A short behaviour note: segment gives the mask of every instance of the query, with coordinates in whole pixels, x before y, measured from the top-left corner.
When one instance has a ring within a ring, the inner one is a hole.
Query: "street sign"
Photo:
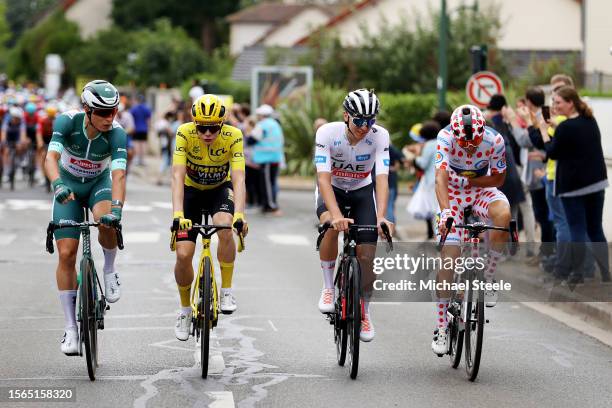
[[[493,95],[503,93],[503,85],[501,80],[495,73],[488,71],[481,71],[476,73],[470,77],[466,85],[466,93],[469,100],[475,105],[481,108],[485,108]]]

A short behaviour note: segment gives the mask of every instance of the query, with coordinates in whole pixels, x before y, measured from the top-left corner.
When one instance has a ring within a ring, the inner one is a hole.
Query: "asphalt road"
[[[214,335],[210,379],[200,379],[193,339],[182,343],[174,338],[173,328],[178,299],[172,271],[174,258],[168,247],[168,229],[171,216],[169,187],[150,186],[136,179],[129,180],[128,201],[124,214],[125,250],[119,254],[117,262],[122,282],[123,298],[107,314],[105,331],[99,332],[100,364],[95,383],[88,380],[84,358],[63,356],[58,348],[63,329],[63,318],[54,279],[56,256],[44,252],[44,231],[50,215],[50,197],[41,190],[0,191],[0,387],[75,387],[76,403],[56,404],[52,406],[123,407],[209,406],[214,407],[310,407],[314,406],[395,407],[465,406],[478,407],[609,407],[612,403],[612,350],[599,342],[521,304],[501,303],[494,309],[488,309],[482,365],[476,384],[467,381],[462,361],[459,371],[451,368],[447,358],[438,358],[430,351],[433,305],[428,303],[379,303],[372,306],[372,314],[378,337],[370,344],[362,344],[359,377],[351,381],[345,368],[337,366],[331,328],[316,309],[322,282],[315,245],[314,197],[308,192],[282,192],[280,200],[285,216],[277,218],[250,215],[251,231],[247,241],[247,250],[236,260],[235,287],[239,310],[231,316],[223,316]],[[101,269],[102,257],[98,244],[94,246],[95,259]],[[0,406],[41,406],[34,404],[0,403]]]

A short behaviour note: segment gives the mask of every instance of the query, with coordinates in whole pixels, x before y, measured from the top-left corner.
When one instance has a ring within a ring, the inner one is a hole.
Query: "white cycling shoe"
[[[360,340],[364,342],[368,342],[372,341],[376,334],[371,318],[370,314],[367,313],[362,316],[360,332]]]
[[[237,308],[236,300],[233,294],[231,289],[225,289],[221,288],[221,296],[220,309],[223,314],[232,314]]]
[[[106,300],[110,303],[115,303],[120,299],[121,295],[120,284],[118,272],[113,272],[111,273],[104,273],[105,292],[105,296]]]
[[[191,315],[186,315],[179,311],[176,321],[175,328],[175,335],[178,340],[183,341],[187,341],[189,337],[191,326]]]
[[[318,305],[318,307],[321,313],[333,313],[335,310],[334,301],[334,297],[335,293],[334,288],[323,288],[321,294],[321,296]]]
[[[432,351],[439,356],[441,356],[448,353],[449,345],[448,341],[447,328],[442,327],[438,328],[434,331],[434,337],[431,344]]]
[[[60,342],[61,342],[61,350],[65,355],[72,356],[78,355],[79,345],[79,337],[77,332],[77,328],[66,328],[63,337]]]
[[[484,299],[486,307],[492,307],[496,306],[498,299],[498,294],[496,290],[485,290],[484,297]]]

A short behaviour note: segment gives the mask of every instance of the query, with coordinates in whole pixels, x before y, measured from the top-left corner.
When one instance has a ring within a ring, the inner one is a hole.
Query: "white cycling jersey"
[[[346,135],[346,124],[342,122],[331,122],[320,127],[317,131],[316,135],[315,164],[318,172],[330,172],[332,176],[332,185],[346,191],[352,191],[372,183],[371,173],[374,167],[376,174],[389,174],[389,134],[386,129],[375,124],[363,139],[355,145],[351,146]]]

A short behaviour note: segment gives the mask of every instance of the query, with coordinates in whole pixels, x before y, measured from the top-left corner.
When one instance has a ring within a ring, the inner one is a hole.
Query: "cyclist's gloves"
[[[60,177],[54,181],[53,181],[52,185],[54,192],[54,197],[57,202],[61,204],[65,202],[69,197],[72,193],[72,191],[69,187],[64,184]]]
[[[103,215],[100,219],[100,223],[106,226],[116,226],[120,224],[122,213],[122,209],[119,207],[112,207],[111,209],[111,213]]]
[[[175,211],[173,215],[174,220],[178,222],[179,230],[188,230],[192,228],[192,221],[189,219],[184,218],[184,213],[181,211]]]

